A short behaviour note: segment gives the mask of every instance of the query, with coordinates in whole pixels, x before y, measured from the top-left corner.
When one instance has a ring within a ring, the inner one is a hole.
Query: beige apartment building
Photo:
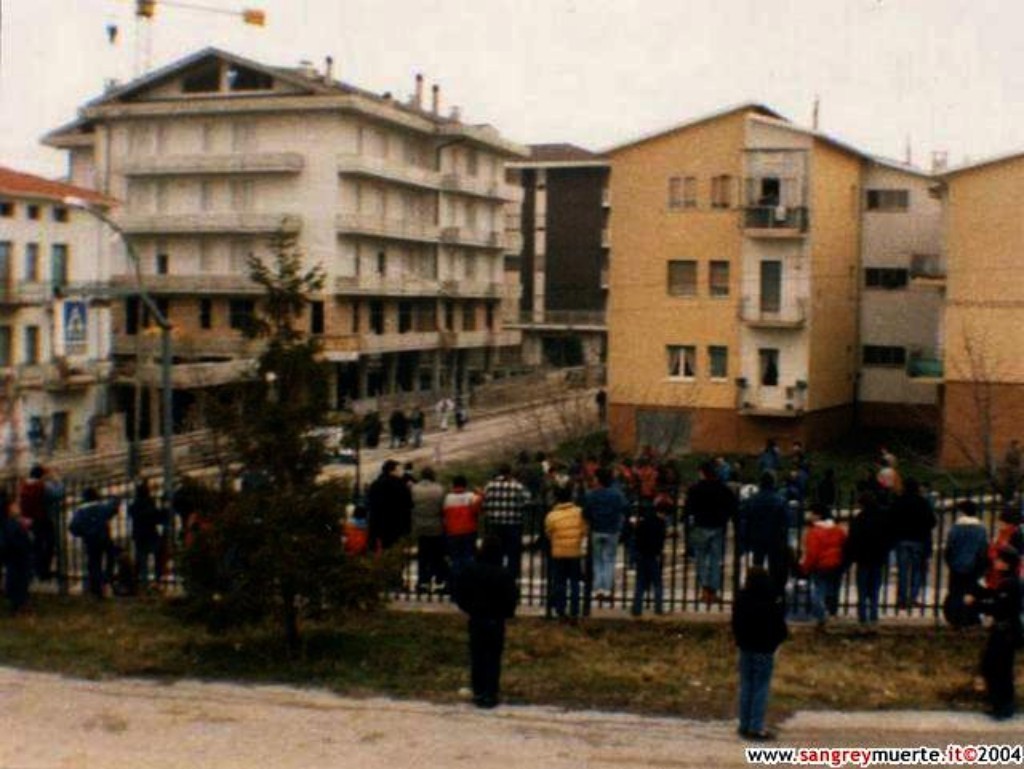
[[[620,450],[756,451],[769,438],[820,444],[844,434],[852,423],[857,384],[860,227],[864,156],[839,142],[792,124],[764,106],[749,104],[672,128],[611,150],[611,196],[610,239],[613,252],[609,297],[609,400],[613,442]]]
[[[872,158],[865,166],[861,260],[860,343],[861,366],[858,393],[858,422],[866,426],[937,430],[940,419],[940,387],[942,379],[942,321],[946,273],[942,247],[942,204],[931,175],[904,164]]]
[[[1021,331],[1024,327],[1024,275],[1018,258],[1024,250],[1024,232],[1018,199],[1024,184],[1024,154],[1018,153],[956,169],[942,175],[945,225],[946,295],[943,324],[944,394],[940,460],[943,465],[984,467],[1000,462],[1011,439],[1024,437],[1024,358],[1020,350]]]
[[[330,59],[321,72],[306,63],[297,68],[273,67],[207,48],[84,104],[79,119],[47,135],[46,144],[68,150],[72,180],[124,201],[116,217],[140,257],[143,281],[174,325],[174,427],[186,424],[197,406],[196,392],[244,377],[259,349],[240,334],[260,298],[260,290],[247,279],[246,259],[251,254],[269,257],[268,240],[278,231],[293,232],[309,264],[321,264],[328,278],[307,319],[309,331],[322,339],[324,356],[330,363],[335,406],[404,402],[467,389],[519,344],[519,333],[502,328],[500,304],[504,292],[505,204],[519,193],[505,183],[504,162],[527,153],[489,126],[462,123],[457,108],[443,116],[437,86],[427,96],[420,76],[408,101],[372,93],[335,80]],[[113,347],[126,379],[135,374],[133,360],[154,391],[143,405],[142,421],[156,430],[158,369],[148,361],[159,346],[137,301],[129,297],[115,306]],[[122,258],[111,279],[128,293],[134,279],[133,268]],[[119,405],[130,412],[130,398]]]
[[[109,271],[99,222],[87,213],[64,205],[67,196],[82,199],[104,211],[114,202],[94,192],[0,166],[0,470],[26,471],[31,463],[44,461],[66,452],[80,452],[93,448],[107,410],[107,382],[110,371],[110,306],[105,292]]]

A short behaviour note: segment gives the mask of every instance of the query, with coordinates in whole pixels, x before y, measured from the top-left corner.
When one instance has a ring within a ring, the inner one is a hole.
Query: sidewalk
[[[326,692],[279,686],[245,686],[184,681],[171,684],[136,680],[88,681],[0,667],[0,712],[3,716],[0,764],[1,769],[100,769],[159,769],[174,767],[270,767],[274,769],[346,767],[378,769],[471,767],[475,769],[564,769],[592,766],[627,767],[738,767],[747,765],[733,722],[688,720],[507,705],[492,711],[479,711],[468,705],[433,705],[420,702],[340,697]],[[997,724],[975,713],[928,712],[839,713],[828,711],[798,714],[781,724],[779,746],[945,747],[949,744],[1014,744],[1020,741],[1022,718]]]

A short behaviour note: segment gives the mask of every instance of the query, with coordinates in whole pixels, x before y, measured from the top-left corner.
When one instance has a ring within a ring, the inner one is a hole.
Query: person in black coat
[[[775,490],[775,477],[770,471],[761,474],[758,492],[742,503],[739,512],[741,551],[752,553],[754,565],[764,566],[766,561],[769,572],[779,594],[783,594],[789,574],[788,519],[786,504]]]
[[[380,476],[369,486],[367,498],[369,510],[368,521],[368,539],[370,551],[375,552],[389,549],[402,538],[409,535],[411,531],[412,498],[409,484],[404,479],[401,466],[397,461],[387,460],[383,464]]]
[[[29,587],[32,580],[34,548],[30,533],[32,525],[32,520],[23,515],[18,500],[8,500],[6,494],[0,493],[0,559],[4,566],[4,589],[12,614],[19,614],[27,607],[29,596]]]
[[[465,567],[455,584],[454,599],[459,608],[469,616],[468,625],[473,702],[479,708],[493,708],[499,703],[501,662],[504,646],[506,620],[514,616],[518,598],[516,583],[509,571],[502,566],[501,542],[495,535],[488,535],[482,541],[475,561]]]
[[[733,634],[739,650],[739,671],[740,685],[738,734],[745,738],[755,740],[774,740],[774,735],[765,729],[764,721],[774,664],[774,652],[788,636],[783,599],[776,589],[768,572],[760,567],[754,566],[749,569],[744,587],[737,595],[733,606],[732,623]]]
[[[920,606],[919,597],[924,587],[927,574],[927,567],[932,551],[932,532],[938,521],[929,501],[920,493],[920,485],[914,478],[907,478],[903,494],[896,498],[891,511],[892,540],[895,546],[899,572],[898,576],[897,607],[904,609]]]
[[[1020,554],[1013,547],[1001,546],[996,556],[994,566],[1002,575],[995,588],[978,588],[977,598],[969,593],[964,600],[969,604],[976,602],[980,611],[992,617],[992,623],[987,643],[982,656],[981,667],[991,708],[990,715],[997,720],[1013,718],[1015,711],[1014,671],[1015,652],[1022,639],[1021,614],[1021,581],[1019,575]]]
[[[847,565],[855,564],[857,568],[856,576],[858,595],[858,620],[863,626],[877,625],[879,598],[883,568],[887,561],[891,547],[891,534],[886,515],[873,491],[863,491],[858,499],[860,510],[851,522],[846,545],[845,561]]]

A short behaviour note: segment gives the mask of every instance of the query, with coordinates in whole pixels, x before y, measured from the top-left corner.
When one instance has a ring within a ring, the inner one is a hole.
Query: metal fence
[[[737,549],[733,526],[729,527],[722,569],[723,589],[709,607],[703,602],[696,576],[696,562],[687,551],[688,529],[678,510],[668,522],[668,534],[663,555],[663,608],[666,613],[707,612],[728,612],[746,569],[746,559]],[[1003,504],[999,497],[984,493],[931,497],[937,520],[920,603],[910,608],[897,608],[897,571],[894,552],[885,568],[879,603],[880,617],[908,616],[940,618],[949,575],[944,558],[944,544],[955,515],[956,504],[964,498],[973,500],[992,539]],[[133,487],[126,476],[97,480],[73,479],[63,481],[63,495],[55,515],[56,539],[56,572],[54,586],[61,594],[82,592],[86,576],[84,545],[68,533],[68,524],[87,487],[94,487],[101,497],[118,497],[120,510],[111,523],[112,540],[120,551],[133,555],[128,505]],[[523,550],[520,579],[521,604],[545,610],[549,603],[548,562],[543,535],[544,511],[534,508],[529,511],[524,522]],[[581,594],[584,615],[596,608],[629,611],[632,606],[636,577],[628,534],[622,537],[616,557],[614,589],[610,598],[597,599],[592,595],[589,563],[585,565]],[[394,599],[413,603],[450,602],[447,591],[417,591],[417,543],[413,540],[406,549],[401,585],[391,593]],[[181,523],[168,513],[164,537],[165,557],[162,584],[171,590],[181,587],[175,568],[174,555],[180,543]],[[856,616],[857,596],[853,568],[842,577],[838,610],[839,616]],[[801,516],[796,528],[790,532],[790,540],[796,543],[795,557],[798,561],[805,528]],[[847,505],[841,505],[836,516],[840,523],[847,522],[854,512],[852,494]],[[160,481],[156,478],[149,480],[154,499],[161,499]],[[798,601],[809,602],[808,591],[795,590]],[[644,612],[654,609],[650,593],[644,598]],[[14,483],[7,483],[5,490],[11,497],[18,492]],[[796,613],[806,613],[807,605],[789,607]]]

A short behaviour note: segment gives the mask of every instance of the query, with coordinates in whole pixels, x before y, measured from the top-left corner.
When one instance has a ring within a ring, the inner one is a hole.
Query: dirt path
[[[143,769],[171,767],[263,768],[354,767],[361,769],[468,767],[475,769],[559,769],[573,767],[726,767],[747,765],[732,723],[691,721],[529,707],[505,707],[483,713],[467,705],[444,706],[379,699],[350,699],[315,690],[185,682],[166,684],[134,680],[86,681],[0,668],[0,768],[5,769]],[[861,714],[801,713],[784,724],[781,745],[829,745],[944,746],[950,743],[1009,743],[1020,740],[1021,720],[997,725],[976,714],[914,713]]]

